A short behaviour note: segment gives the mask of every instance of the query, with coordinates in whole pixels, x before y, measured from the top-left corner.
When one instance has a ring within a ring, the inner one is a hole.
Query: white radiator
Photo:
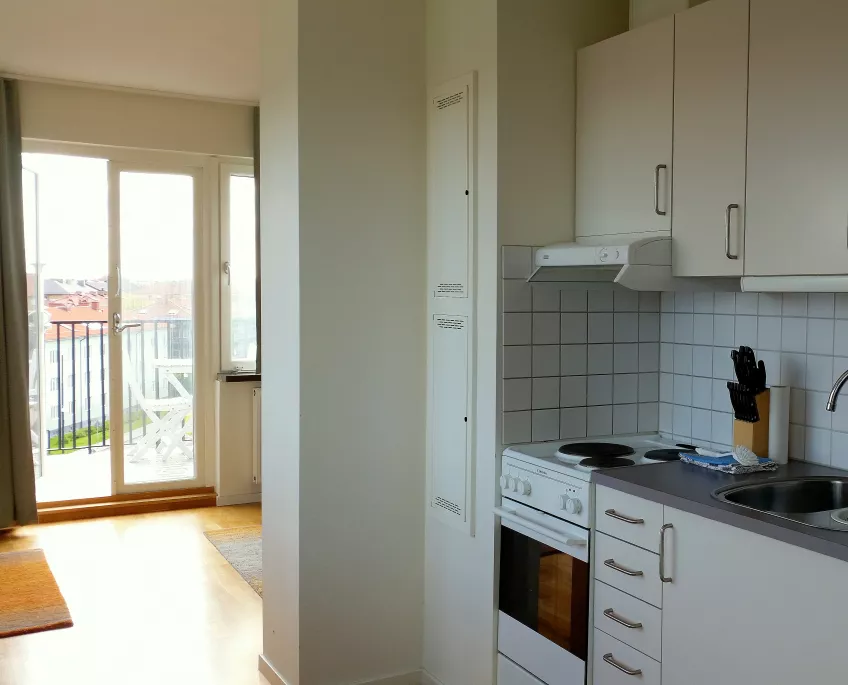
[[[252,452],[253,466],[253,481],[256,485],[261,484],[261,388],[255,388],[253,391],[253,438],[252,442],[253,446]]]

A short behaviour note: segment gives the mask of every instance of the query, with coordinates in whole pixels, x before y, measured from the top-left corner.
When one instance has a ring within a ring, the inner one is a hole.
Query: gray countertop
[[[594,471],[591,478],[594,483],[743,529],[829,556],[848,561],[848,526],[845,532],[815,528],[716,500],[711,495],[717,488],[729,485],[811,476],[847,476],[845,471],[799,462],[791,461],[774,472],[734,476],[680,462],[653,464]]]

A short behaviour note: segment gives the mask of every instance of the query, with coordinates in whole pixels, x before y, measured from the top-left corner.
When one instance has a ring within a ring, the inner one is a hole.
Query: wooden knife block
[[[767,457],[769,453],[769,424],[770,402],[770,391],[766,390],[755,397],[760,420],[754,424],[734,419],[733,442],[732,446],[741,445],[750,449],[759,457]]]

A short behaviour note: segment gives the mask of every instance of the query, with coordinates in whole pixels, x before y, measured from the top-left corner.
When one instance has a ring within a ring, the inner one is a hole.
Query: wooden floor
[[[203,536],[205,530],[253,525],[262,522],[259,504],[129,516],[33,526],[0,536],[0,552],[38,547],[42,548],[66,600],[75,624],[74,628],[0,639],[0,685],[185,685],[199,683],[211,685],[266,685],[256,669],[261,645],[261,600]]]

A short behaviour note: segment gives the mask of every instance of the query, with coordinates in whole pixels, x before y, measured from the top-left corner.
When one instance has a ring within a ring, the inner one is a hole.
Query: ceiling
[[[0,0],[0,72],[11,74],[253,102],[259,101],[260,67],[259,0]]]

